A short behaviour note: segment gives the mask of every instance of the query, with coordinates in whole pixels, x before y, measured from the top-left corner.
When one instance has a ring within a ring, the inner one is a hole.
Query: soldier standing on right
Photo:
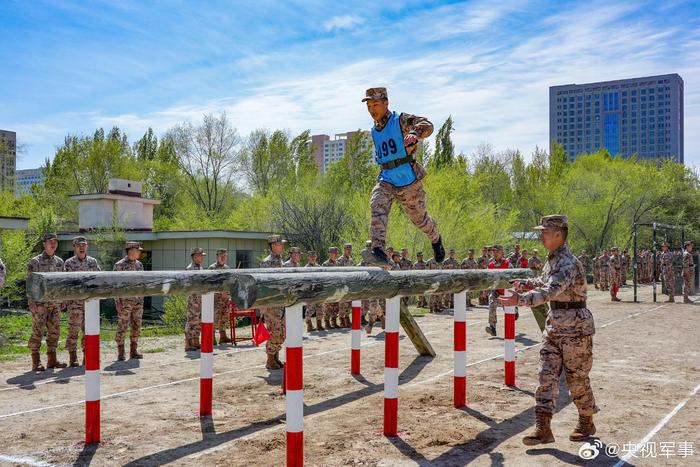
[[[422,251],[416,252],[416,261],[413,265],[413,270],[425,270],[427,267],[427,263],[423,259],[424,256]],[[425,295],[419,295],[418,300],[417,307],[422,308],[427,307],[427,301]]]
[[[44,371],[39,354],[42,339],[45,329],[47,332],[46,342],[47,346],[47,368],[65,368],[67,364],[57,361],[56,350],[60,335],[60,313],[62,306],[62,302],[38,302],[28,299],[28,303],[32,317],[32,332],[28,342],[32,357],[32,371]],[[54,233],[47,233],[42,236],[43,252],[30,260],[28,264],[28,272],[63,272],[64,263],[62,259],[55,255],[58,244],[58,236]]]
[[[605,291],[609,290],[609,260],[610,256],[608,250],[604,249],[602,254],[598,259],[599,268],[599,272],[600,290]]]
[[[201,318],[202,298],[201,294],[192,294],[188,296],[187,307],[187,318],[185,328],[185,336],[186,340],[185,351],[193,351],[200,348],[201,322]],[[191,262],[185,269],[191,271],[202,270],[203,259],[206,254],[202,248],[196,247],[191,250]]]
[[[694,271],[695,266],[692,255],[693,245],[692,241],[686,241],[684,244],[684,249],[682,259],[683,268],[682,270],[684,303],[694,303],[689,297],[693,292],[693,281],[695,276]]]
[[[116,298],[115,301],[118,317],[117,329],[115,339],[118,349],[118,361],[125,361],[125,350],[124,345],[126,332],[130,327],[130,358],[141,359],[142,355],[137,352],[138,340],[140,333],[142,321],[144,302],[143,297]],[[114,271],[144,271],[143,265],[139,260],[142,249],[139,242],[127,241],[125,246],[126,256],[114,264]]]
[[[321,306],[323,306],[324,322],[326,329],[337,329],[341,327],[338,322],[339,307],[339,303],[326,303]],[[338,249],[335,247],[330,247],[328,251],[329,257],[322,265],[324,267],[339,267],[337,259],[338,255]]]
[[[616,302],[622,301],[617,297],[617,295],[619,289],[621,273],[621,259],[619,255],[619,250],[616,246],[611,249],[612,255],[609,260],[609,267],[610,287],[611,301]]]
[[[663,278],[667,293],[669,296],[667,302],[675,302],[674,296],[675,292],[675,274],[673,264],[674,255],[669,249],[669,244],[665,242],[662,245],[662,251],[660,256],[661,268],[661,273]]]
[[[66,340],[66,349],[69,353],[69,367],[78,367],[77,350],[77,341],[80,333],[82,330],[81,343],[81,348],[83,351],[83,362],[84,360],[84,349],[85,311],[84,300],[73,300],[65,302],[68,313],[68,332]],[[88,245],[87,239],[81,235],[73,239],[73,244],[74,256],[65,261],[64,268],[65,272],[82,271],[99,271],[101,270],[95,258],[87,255]]]
[[[593,281],[595,289],[599,289],[600,287],[600,264],[599,257],[595,255],[592,259],[592,267]]]
[[[230,292],[216,292],[215,297],[214,324],[219,330],[219,344],[229,343],[233,341],[226,335],[226,329],[230,322]],[[227,263],[228,256],[227,249],[219,248],[216,253],[217,257],[216,262],[212,263],[208,268],[209,270],[220,269],[230,269]],[[215,339],[213,343],[217,343]]]
[[[497,315],[498,297],[504,294],[504,289],[499,289],[489,291],[489,319],[488,317],[489,324],[485,329],[488,334],[495,337],[497,334],[495,327],[497,323]],[[489,262],[488,269],[509,269],[509,260],[503,257],[503,249],[501,245],[492,245],[494,255],[493,260]]]
[[[627,277],[629,269],[630,261],[628,250],[624,250],[621,256],[621,273],[620,286],[627,286]]]
[[[267,356],[266,369],[281,369],[284,365],[279,358],[279,354],[284,340],[284,322],[283,318],[284,312],[284,307],[271,307],[269,308],[262,308],[261,311],[270,334],[270,338],[266,343],[266,352]],[[268,237],[268,242],[271,252],[259,265],[260,268],[282,268],[282,257],[287,241],[283,239],[281,235],[272,235]]]
[[[545,264],[542,277],[515,282],[517,288],[523,287],[532,290],[522,294],[515,293],[511,296],[498,299],[503,306],[533,306],[548,302],[551,306],[546,325],[539,363],[539,384],[536,391],[536,428],[531,434],[523,438],[523,443],[529,446],[555,442],[551,427],[551,419],[556,407],[560,377],[563,369],[572,399],[578,410],[578,423],[568,439],[579,443],[597,432],[593,422],[593,415],[599,411],[590,385],[589,374],[592,367],[593,336],[595,329],[593,316],[586,306],[587,295],[585,273],[579,260],[572,254],[567,245],[568,227],[567,217],[558,214],[542,217],[541,224],[534,229],[541,230],[541,241],[550,253]]]

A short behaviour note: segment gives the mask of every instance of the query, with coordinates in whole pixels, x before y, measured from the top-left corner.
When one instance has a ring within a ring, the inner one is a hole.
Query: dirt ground
[[[486,307],[468,309],[468,408],[460,410],[452,408],[452,317],[448,312],[416,319],[437,351],[437,358],[418,357],[410,342],[402,335],[400,351],[399,437],[389,438],[382,436],[384,336],[376,327],[370,338],[363,335],[362,378],[349,375],[350,333],[346,330],[312,335],[304,341],[305,421],[305,461],[307,465],[563,465],[613,465],[643,439],[656,447],[638,451],[629,461],[633,465],[700,465],[700,397],[696,394],[700,378],[700,328],[695,320],[700,318],[700,305],[652,303],[650,287],[640,289],[640,303],[634,304],[631,287],[621,290],[622,303],[611,303],[607,294],[595,291],[589,294],[589,306],[595,317],[594,364],[590,380],[601,411],[595,418],[600,455],[587,461],[578,456],[582,443],[569,442],[568,435],[578,418],[564,383],[561,388],[557,414],[552,419],[556,443],[533,448],[523,446],[520,439],[532,427],[540,332],[529,309],[521,309],[516,331],[517,363],[517,389],[503,386],[502,315],[499,319],[497,339],[485,334]],[[245,344],[215,348],[214,413],[211,419],[198,418],[199,376],[198,354],[185,355],[180,337],[145,339],[142,348],[166,350],[147,354],[142,361],[113,362],[117,353],[113,342],[102,343],[102,443],[98,446],[84,446],[84,380],[82,368],[31,374],[29,358],[0,364],[0,465],[283,465],[285,461],[284,399],[280,390],[281,371],[268,372],[264,367],[264,350]],[[604,448],[618,445],[618,455],[606,456]],[[656,427],[669,413],[673,415],[662,427]]]

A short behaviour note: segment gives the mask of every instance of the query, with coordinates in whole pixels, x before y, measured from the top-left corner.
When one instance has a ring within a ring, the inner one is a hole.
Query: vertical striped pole
[[[515,386],[515,307],[511,306],[512,307],[504,307],[504,373],[505,385],[510,386]],[[506,290],[503,295],[508,296],[512,295],[512,290]]]
[[[202,294],[201,311],[201,340],[200,363],[200,416],[212,415],[213,377],[213,347],[214,327],[213,323],[214,313],[214,293]]]
[[[454,407],[459,408],[467,405],[466,394],[466,386],[467,382],[466,371],[467,364],[466,343],[467,334],[466,325],[466,296],[468,292],[460,292],[454,294],[454,376]]]
[[[99,298],[85,301],[84,309],[85,317],[85,394],[86,407],[85,430],[85,440],[86,444],[93,443],[98,443],[101,441],[100,430],[100,363],[99,359],[100,347],[100,318],[99,313],[100,303]]]
[[[399,343],[399,333],[400,295],[386,300],[385,347],[384,393],[384,436],[397,436],[398,399],[399,395],[398,381]]]
[[[303,307],[301,303],[286,308],[285,312],[286,336],[285,344],[286,350],[286,361],[285,365],[286,375],[286,412],[287,434],[287,466],[292,467],[302,466],[304,461],[303,448],[303,343],[302,339],[303,331]]]
[[[360,374],[360,364],[361,326],[361,300],[353,300],[352,303],[351,339],[351,374]]]

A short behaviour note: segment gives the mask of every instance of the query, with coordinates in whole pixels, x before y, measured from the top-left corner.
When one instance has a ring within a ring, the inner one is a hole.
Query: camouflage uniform
[[[524,281],[525,286],[535,288],[519,296],[518,305],[532,307],[549,301],[553,308],[548,314],[539,364],[539,383],[536,393],[536,412],[550,415],[554,413],[559,389],[560,376],[563,368],[572,399],[578,409],[580,415],[591,416],[599,411],[590,384],[589,375],[592,365],[592,337],[595,332],[594,320],[592,314],[584,305],[587,297],[585,275],[583,266],[565,244],[548,255],[541,277]],[[581,305],[576,308],[564,308],[573,302]],[[553,224],[544,218],[542,224],[547,227]],[[547,216],[552,218],[567,219],[562,216]]]
[[[610,280],[610,284],[611,294],[614,301],[617,297],[616,296],[619,287],[621,275],[621,259],[619,255],[614,254],[609,257],[608,268],[608,275]]]
[[[662,252],[661,257],[660,256],[662,276],[666,290],[666,292],[669,296],[669,301],[672,301],[674,299],[675,291],[675,273],[673,263],[674,257],[673,253],[669,250]]]
[[[312,317],[315,317],[320,329],[316,330],[323,330],[321,326],[321,322],[324,316],[323,311],[323,306],[320,304],[310,304],[306,305],[305,320],[308,327],[312,325]],[[315,268],[320,266],[316,263],[311,264],[313,263],[308,262],[304,267],[311,268]]]
[[[477,264],[479,269],[488,269],[488,264],[490,260],[488,255],[482,254],[477,260]],[[478,301],[479,305],[483,305],[488,304],[488,297],[489,293],[488,290],[482,290],[479,294]]]
[[[198,342],[200,338],[201,330],[202,294],[192,294],[188,296],[187,303],[187,318],[185,326],[185,333],[186,339],[192,339]],[[202,265],[191,262],[186,268],[187,271],[192,271],[203,270]]]
[[[542,262],[540,258],[536,256],[533,255],[528,261],[528,268],[532,270],[534,272],[535,276],[537,276],[541,273],[542,267]]]
[[[214,326],[221,333],[225,333],[228,326],[230,326],[230,292],[217,292],[215,295]],[[209,270],[222,269],[230,269],[230,265],[226,264],[221,265],[217,262],[215,262],[208,267]]]
[[[686,250],[683,251],[682,262],[683,267],[682,271],[683,285],[683,291],[684,301],[689,301],[689,295],[693,295],[693,281],[695,276],[694,273],[695,264],[691,253]]]
[[[378,181],[372,191],[370,199],[371,213],[371,225],[370,232],[372,243],[372,248],[379,247],[385,249],[387,227],[390,210],[394,200],[398,200],[414,225],[426,234],[432,243],[437,243],[440,237],[436,222],[428,215],[426,208],[425,193],[423,189],[422,180],[426,174],[425,169],[416,161],[412,161],[411,164],[417,180],[408,186],[397,187],[387,182]],[[429,138],[433,131],[433,124],[425,118],[409,114],[403,113],[398,117],[403,137],[409,134],[415,135],[419,139]],[[387,98],[386,89],[382,88],[372,88],[367,90],[367,96],[366,100]],[[378,121],[374,121],[374,126],[377,131],[382,131],[393,114],[389,111]],[[412,156],[417,148],[417,144],[405,148],[408,157]]]
[[[326,303],[322,305],[323,309],[324,318],[324,322],[327,328],[332,324],[336,324],[339,313],[339,303]],[[329,259],[322,263],[322,267],[338,267],[338,260]]]
[[[438,313],[442,311],[442,305],[441,294],[433,293],[429,295],[429,309],[431,313]],[[436,270],[440,269],[440,265],[432,258],[427,261],[427,270]]]
[[[413,265],[413,270],[424,270],[427,268],[427,264],[424,260],[420,259],[422,260],[417,260]],[[418,297],[418,301],[417,306],[421,308],[423,308],[427,306],[427,301],[425,295],[419,295]]]
[[[28,342],[28,347],[34,352],[38,352],[40,348],[42,339],[44,334],[44,329],[47,332],[46,341],[48,352],[55,352],[57,347],[60,335],[60,312],[63,306],[62,302],[58,301],[54,302],[38,302],[28,299],[31,309],[33,304],[35,309],[31,311],[32,315],[32,332]],[[50,256],[44,252],[34,257],[28,262],[28,272],[59,272],[63,271],[64,263],[62,259],[55,255]]]
[[[624,253],[620,256],[621,260],[621,269],[620,286],[627,286],[627,279],[630,263],[630,258],[628,254]]]
[[[77,351],[77,342],[80,331],[82,331],[81,342],[81,348],[84,349],[84,333],[85,317],[84,300],[73,300],[64,302],[68,313],[68,330],[65,348],[69,351]],[[73,256],[64,262],[64,270],[67,272],[80,271],[101,271],[100,267],[96,259],[90,256],[86,256],[85,260],[80,260],[77,256]]]
[[[130,339],[131,343],[136,343],[140,335],[144,305],[144,301],[143,297],[130,297],[128,298],[121,298],[115,299],[115,302],[121,306],[121,311],[118,310],[118,320],[115,341],[118,345],[124,345],[125,334],[130,327]],[[143,264],[138,260],[131,261],[127,256],[118,261],[114,266],[114,271],[144,271]]]
[[[598,259],[598,271],[599,277],[600,289],[605,291],[609,289],[609,256],[604,252]]]
[[[592,270],[594,287],[597,289],[600,287],[600,264],[599,257],[595,256],[597,257],[593,257],[592,262]]]
[[[345,301],[338,304],[338,315],[341,321],[341,324],[344,323],[349,327],[351,323],[350,322],[350,318],[352,307],[352,302]],[[337,266],[344,267],[351,267],[356,265],[352,256],[346,256],[343,254],[337,261]]]
[[[284,307],[271,307],[269,308],[262,308],[261,312],[264,317],[266,326],[270,334],[270,338],[266,343],[266,353],[269,355],[277,355],[280,350],[284,340],[284,322],[283,318],[284,312]],[[282,268],[282,263],[281,256],[271,253],[259,265],[260,268]]]
[[[460,269],[460,264],[455,258],[449,257],[442,262],[441,269],[446,270]],[[454,309],[454,294],[450,293],[445,294],[441,294],[442,296],[443,307],[446,309]]]
[[[4,264],[0,258],[0,290],[3,286],[4,287],[6,275],[6,269]]]
[[[467,257],[460,264],[460,269],[479,269],[476,259]],[[467,291],[467,306],[473,306],[472,299],[477,298],[479,292],[475,292]]]

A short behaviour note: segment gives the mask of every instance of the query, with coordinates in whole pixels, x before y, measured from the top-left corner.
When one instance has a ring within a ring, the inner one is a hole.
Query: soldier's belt
[[[579,309],[586,308],[586,301],[574,302],[561,302],[551,301],[550,304],[551,309]]]
[[[382,170],[392,169],[398,167],[406,163],[409,163],[414,161],[413,155],[409,155],[405,157],[385,163],[379,164]]]

